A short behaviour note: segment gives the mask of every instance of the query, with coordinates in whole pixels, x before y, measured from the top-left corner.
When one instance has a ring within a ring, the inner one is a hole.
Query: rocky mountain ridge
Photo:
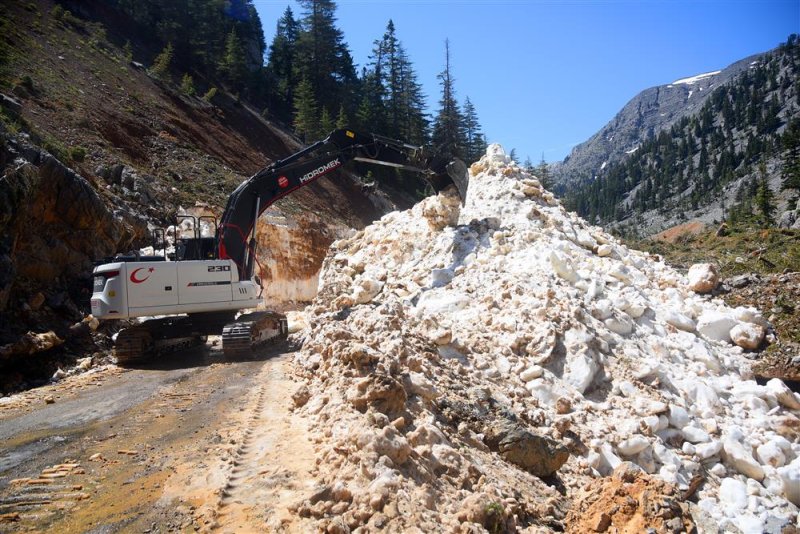
[[[620,161],[636,150],[643,141],[670,127],[681,118],[697,112],[715,88],[727,83],[752,66],[763,54],[756,54],[733,63],[721,70],[680,79],[670,83],[646,89],[635,96],[608,123],[589,139],[576,146],[564,160],[551,166],[556,191],[561,192],[591,180],[609,165]]]

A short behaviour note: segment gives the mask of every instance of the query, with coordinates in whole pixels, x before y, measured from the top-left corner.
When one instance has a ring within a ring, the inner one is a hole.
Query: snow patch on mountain
[[[672,85],[676,85],[683,84],[692,85],[700,81],[705,79],[719,74],[723,71],[720,70],[711,72],[705,73],[690,77],[680,79],[673,82],[672,81]]]

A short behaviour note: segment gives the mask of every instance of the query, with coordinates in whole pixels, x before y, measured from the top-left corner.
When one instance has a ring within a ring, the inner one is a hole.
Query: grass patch
[[[755,272],[762,274],[782,273],[786,270],[794,271],[800,269],[800,231],[796,230],[770,228],[766,229],[734,228],[725,236],[717,236],[713,231],[693,236],[685,236],[672,243],[650,239],[630,241],[626,243],[630,247],[662,256],[667,263],[680,268],[687,268],[695,263],[712,262],[718,265],[721,277],[726,277]]]

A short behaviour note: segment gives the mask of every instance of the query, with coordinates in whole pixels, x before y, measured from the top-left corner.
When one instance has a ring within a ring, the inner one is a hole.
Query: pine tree
[[[466,163],[471,163],[478,160],[485,153],[487,146],[484,135],[481,131],[481,128],[475,108],[468,96],[464,102],[463,113],[463,122],[462,126],[466,141],[464,154]]]
[[[345,108],[343,104],[340,104],[339,111],[336,122],[336,129],[343,129],[347,128],[349,124],[349,120],[347,116]]]
[[[441,86],[440,108],[434,122],[432,138],[434,144],[443,155],[449,157],[463,157],[466,143],[462,127],[464,121],[455,96],[454,83],[450,62],[450,51],[449,40],[445,40],[445,69],[438,76]]]
[[[272,85],[276,100],[274,107],[278,116],[286,118],[285,114],[291,109],[296,81],[294,74],[294,67],[298,36],[300,31],[299,24],[294,18],[291,8],[287,6],[282,17],[278,20],[275,36],[269,48],[269,58],[267,69]]]
[[[195,96],[196,92],[192,76],[187,73],[186,72],[183,76],[181,84],[181,92],[189,96]]]
[[[783,153],[781,158],[782,164],[782,189],[792,189],[800,191],[800,119],[796,118],[789,123],[781,138]]]
[[[233,89],[237,91],[243,89],[247,73],[247,69],[243,45],[234,28],[230,32],[227,37],[226,42],[225,52],[220,65],[220,70]]]
[[[318,137],[322,138],[327,136],[335,127],[335,123],[332,117],[327,108],[323,108],[321,115],[320,122],[320,128],[318,133]]]
[[[151,68],[151,73],[158,78],[164,78],[168,77],[169,72],[173,58],[174,50],[172,43],[170,41],[155,59],[152,67]]]
[[[132,46],[129,40],[127,40],[123,48],[123,53],[125,58],[129,63],[133,61],[133,51]]]
[[[759,164],[759,172],[760,176],[755,196],[756,206],[762,218],[763,226],[772,226],[774,222],[773,214],[775,210],[774,199],[774,195],[769,187],[766,166],[763,160]]]
[[[343,33],[336,26],[335,10],[337,5],[331,0],[299,0],[300,5],[305,9],[298,38],[294,66],[296,79],[307,79],[315,99],[320,106],[336,110],[342,102],[350,109],[355,93],[357,79],[351,55],[344,40]]]
[[[536,175],[543,188],[548,190],[552,190],[553,185],[552,180],[550,173],[549,167],[544,158],[544,154],[542,152],[541,158],[536,170]]]
[[[306,142],[314,140],[319,131],[319,122],[317,118],[317,103],[311,85],[308,80],[303,79],[296,89],[295,98],[294,128],[296,133]]]

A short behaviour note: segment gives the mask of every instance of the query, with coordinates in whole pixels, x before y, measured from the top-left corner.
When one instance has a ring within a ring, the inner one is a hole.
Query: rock
[[[695,292],[703,294],[708,293],[717,287],[719,280],[716,265],[709,263],[693,264],[688,271],[688,287]]]
[[[525,369],[520,373],[520,377],[523,382],[528,382],[534,379],[538,378],[542,376],[544,371],[543,368],[537,365],[535,365]]]
[[[562,254],[554,250],[549,254],[550,263],[554,272],[560,277],[569,282],[576,282],[579,278],[573,267],[571,266],[571,262]]]
[[[445,286],[451,282],[454,276],[454,271],[451,269],[433,269],[431,272],[430,286],[435,288]]]
[[[372,442],[371,446],[377,454],[387,456],[397,465],[401,465],[406,462],[412,450],[407,440],[401,435],[397,431],[392,425],[387,425],[379,432]]]
[[[756,456],[762,465],[769,465],[775,468],[782,467],[786,461],[785,455],[780,447],[773,440],[759,446],[756,450]]]
[[[560,415],[569,414],[572,410],[572,405],[571,401],[567,398],[563,397],[559,397],[556,401],[555,405],[556,413]]]
[[[688,442],[695,443],[701,443],[708,442],[710,438],[709,434],[704,430],[700,428],[691,426],[687,426],[682,429],[683,436]]]
[[[762,467],[744,447],[741,443],[729,438],[723,442],[723,448],[727,462],[739,472],[744,475],[754,479],[760,482],[764,477],[764,471]]]
[[[51,404],[55,403],[55,398],[51,395],[49,395],[45,397],[44,400],[46,404]]]
[[[759,325],[751,323],[739,323],[730,330],[730,337],[735,344],[747,350],[754,350],[758,348],[762,342],[765,336],[765,329]]]
[[[356,304],[365,304],[373,300],[380,292],[383,286],[383,284],[377,281],[367,277],[364,277],[357,283],[354,291],[352,297]]]
[[[292,394],[292,399],[295,407],[299,408],[306,405],[310,398],[311,394],[309,389],[305,384]]]
[[[722,441],[713,440],[709,442],[700,443],[695,446],[695,453],[701,460],[705,460],[709,458],[718,454],[722,449]]]
[[[582,352],[575,355],[568,361],[563,378],[563,379],[577,390],[582,393],[589,387],[599,369],[597,362],[588,353]]]
[[[29,355],[45,351],[64,343],[64,340],[60,339],[52,330],[47,332],[39,333],[29,332],[23,336],[15,343],[0,347],[0,357],[10,357],[16,355]]]
[[[43,293],[38,292],[32,295],[28,301],[30,308],[34,311],[38,311],[45,302],[45,297]]]
[[[492,425],[486,432],[486,441],[490,449],[498,451],[504,459],[539,477],[545,477],[553,474],[569,459],[569,452],[563,445],[549,438],[534,434],[522,427],[508,422],[503,422]]]
[[[675,405],[670,405],[669,410],[668,416],[669,424],[674,427],[679,429],[683,429],[689,422],[690,418],[688,412],[683,408],[679,406]]]
[[[8,111],[11,116],[19,116],[22,110],[22,106],[21,102],[17,99],[8,95],[0,93],[0,107]]]
[[[727,342],[731,342],[730,332],[733,327],[737,325],[736,320],[731,315],[716,311],[707,311],[702,314],[698,320],[697,327],[698,331],[707,338],[714,340]]]
[[[752,277],[748,274],[743,274],[731,278],[731,279],[727,280],[727,284],[732,287],[740,289],[752,283]]]

